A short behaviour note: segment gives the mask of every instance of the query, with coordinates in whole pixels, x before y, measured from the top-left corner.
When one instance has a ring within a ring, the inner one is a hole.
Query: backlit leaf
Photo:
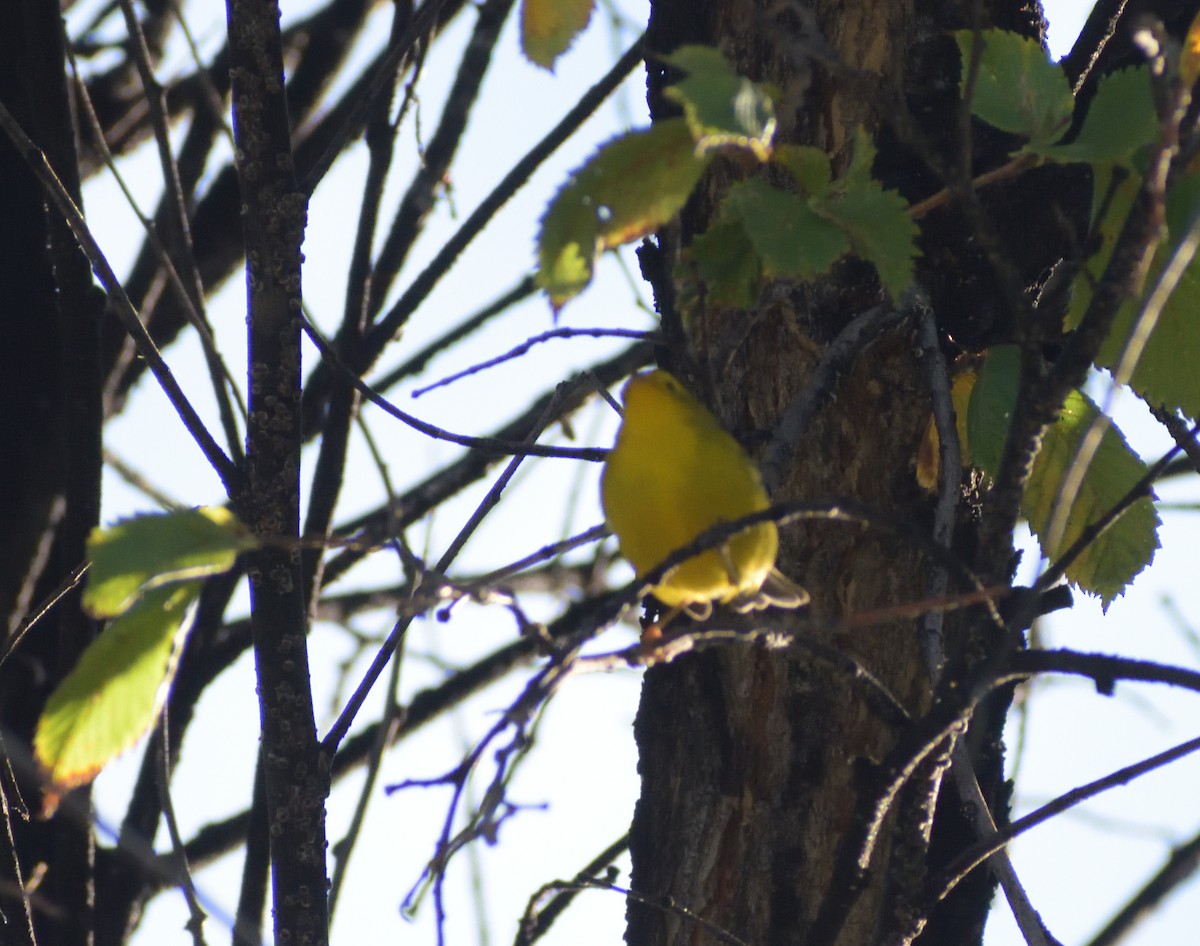
[[[590,283],[596,256],[603,251],[637,239],[664,225],[683,206],[707,165],[708,156],[696,156],[694,142],[684,118],[660,121],[649,129],[627,133],[607,143],[575,173],[555,197],[542,221],[538,250],[539,260],[538,286],[546,290],[556,311]]]
[[[1143,497],[1134,502],[1107,530],[1101,533],[1066,571],[1066,577],[1083,590],[1099,596],[1105,609],[1128,585],[1151,562],[1159,543],[1157,534],[1160,520],[1151,498]],[[1115,507],[1146,472],[1146,466],[1128,446],[1121,432],[1110,423],[1075,497],[1061,543],[1053,549],[1043,548],[1043,553],[1052,560],[1066,551],[1085,531]],[[1032,531],[1043,542],[1050,522],[1059,487],[1093,419],[1100,410],[1082,393],[1071,392],[1057,422],[1047,430],[1028,483],[1022,509]]]
[[[1193,369],[1200,360],[1200,262],[1194,260],[1182,274],[1154,323],[1128,384],[1152,405],[1181,410],[1190,417],[1200,417],[1200,373]],[[1146,299],[1157,284],[1168,260],[1190,226],[1190,217],[1200,205],[1200,173],[1176,179],[1167,195],[1167,225],[1169,238],[1158,248],[1140,299],[1126,301],[1120,308],[1109,333],[1096,356],[1097,366],[1117,369]],[[1115,239],[1140,186],[1141,178],[1131,172],[1109,203],[1110,210],[1098,229],[1103,241],[1100,250],[1085,262],[1085,272],[1073,281],[1073,295],[1066,319],[1067,328],[1077,327],[1091,299],[1093,281],[1099,278],[1109,259]],[[1104,176],[1097,172],[1097,189],[1103,186]]]
[[[587,26],[596,0],[523,0],[521,11],[520,32],[522,51],[529,60],[542,67],[552,71],[557,58],[567,50],[575,38]]]
[[[175,667],[175,660],[188,628],[193,605],[203,585],[199,582],[186,582],[149,590],[136,604],[111,623],[82,654],[78,663],[51,694],[37,725],[34,741],[35,755],[49,778],[60,791],[89,783],[109,761],[130,747],[152,724],[168,691]]]
[[[127,609],[141,592],[160,585],[218,574],[231,568],[238,554],[255,547],[255,540],[232,513],[222,507],[203,507],[179,512],[144,515],[122,521],[112,527],[94,530],[88,541],[88,554],[91,564],[83,599],[84,606],[94,617],[114,617]]]
[[[1099,596],[1106,608],[1151,561],[1158,544],[1157,532],[1160,521],[1152,501],[1144,496],[1135,502],[1105,531],[1101,533],[1066,571],[1067,578],[1083,590]],[[1099,411],[1082,393],[1072,392],[1057,420],[1045,432],[1028,481],[1021,511],[1039,541],[1045,541],[1062,481],[1075,458],[1081,440]],[[968,434],[973,462],[993,476],[997,475],[1020,382],[1020,354],[1014,345],[991,348],[970,399]],[[1043,554],[1053,560],[1067,550],[1087,529],[1116,507],[1144,474],[1147,467],[1128,446],[1120,432],[1110,423],[1072,504],[1064,537],[1055,548],[1043,548]]]

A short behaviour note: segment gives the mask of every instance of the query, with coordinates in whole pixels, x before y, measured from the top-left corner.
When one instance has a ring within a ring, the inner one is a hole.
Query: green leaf
[[[805,199],[795,194],[780,190],[759,177],[736,184],[727,195],[723,211],[743,228],[760,260],[764,275],[810,279],[827,272],[837,260],[850,250],[849,240],[843,231],[817,214]]]
[[[1149,70],[1143,66],[1123,70],[1103,76],[1099,81],[1096,95],[1089,108],[1079,135],[1072,143],[1034,149],[1042,155],[1055,161],[1092,163],[1117,162],[1128,164],[1136,152],[1156,140],[1158,133],[1158,123],[1152,95]]]
[[[750,149],[762,162],[770,157],[776,122],[772,101],[763,89],[737,73],[720,52],[713,47],[691,45],[681,47],[662,60],[688,73],[686,77],[665,90],[666,97],[682,106],[698,151],[704,152],[724,145]]]
[[[992,476],[998,474],[1020,385],[1021,359],[1019,348],[1012,345],[1000,345],[990,349],[972,390],[967,414],[967,433],[970,455],[974,464]]]
[[[735,308],[751,308],[756,302],[761,274],[760,261],[741,223],[722,215],[706,232],[695,238],[687,253],[705,287],[706,297],[710,302]]]
[[[1200,374],[1193,369],[1200,360],[1200,262],[1193,260],[1178,282],[1161,311],[1128,383],[1147,402],[1171,410],[1181,410],[1190,417],[1200,417]],[[1117,369],[1146,297],[1153,290],[1178,241],[1186,234],[1191,214],[1200,204],[1200,173],[1176,180],[1167,195],[1166,217],[1169,237],[1157,251],[1144,286],[1143,299],[1126,301],[1119,309],[1109,335],[1097,353],[1096,364],[1107,369]],[[1103,241],[1100,250],[1086,261],[1085,272],[1074,280],[1072,301],[1065,320],[1068,328],[1077,327],[1091,299],[1093,282],[1099,279],[1111,255],[1113,245],[1141,184],[1140,176],[1130,173],[1109,203],[1110,210],[1098,228]],[[1099,200],[1105,176],[1098,172],[1096,186]]]
[[[1161,521],[1151,499],[1145,496],[1132,504],[1107,530],[1101,533],[1066,571],[1066,577],[1083,590],[1099,596],[1105,609],[1122,593],[1135,576],[1150,564],[1159,545],[1157,532]],[[1065,533],[1058,547],[1042,551],[1051,560],[1062,554],[1092,525],[1114,508],[1146,472],[1146,466],[1127,444],[1119,430],[1110,423],[1088,468],[1071,509]],[[1059,488],[1081,441],[1100,409],[1083,394],[1072,391],[1056,423],[1047,430],[1027,485],[1022,511],[1039,541],[1044,541]]]
[[[1083,590],[1099,596],[1106,607],[1152,559],[1158,544],[1159,515],[1148,497],[1135,501],[1066,571],[1067,578]],[[1016,346],[998,346],[990,350],[971,395],[968,417],[969,450],[974,463],[994,477],[998,473],[1020,382],[1020,355]],[[1096,406],[1081,393],[1073,391],[1058,419],[1046,431],[1030,474],[1021,511],[1039,541],[1044,541],[1060,485],[1091,422],[1099,414]],[[1119,431],[1110,424],[1072,504],[1065,535],[1056,547],[1042,551],[1051,560],[1059,556],[1081,536],[1085,529],[1115,507],[1146,472],[1145,464],[1130,449]]]
[[[1129,381],[1130,386],[1149,403],[1173,411],[1177,409],[1194,418],[1200,416],[1200,374],[1195,370],[1200,361],[1200,274],[1194,261],[1183,274],[1161,312]],[[1098,353],[1096,364],[1114,370],[1122,360],[1125,346],[1141,307],[1127,303],[1120,309],[1111,332]]]
[[[88,540],[88,554],[91,564],[82,603],[94,617],[115,617],[129,608],[140,593],[160,585],[218,574],[231,568],[238,554],[256,547],[253,537],[231,512],[221,507],[202,507],[185,511],[137,516],[106,529],[95,529]]]
[[[815,147],[784,144],[774,149],[772,161],[784,167],[791,174],[803,196],[810,197],[823,195],[830,187],[832,175],[829,157],[823,150]]]
[[[150,590],[135,605],[115,620],[86,648],[77,664],[52,693],[39,720],[33,743],[38,761],[56,787],[65,790],[89,783],[109,761],[130,747],[150,727],[160,709],[174,673],[176,658],[185,637],[193,604],[198,598],[202,583],[188,582]]]
[[[686,120],[679,118],[659,122],[647,130],[631,132],[609,141],[573,175],[552,201],[542,221],[538,244],[539,268],[537,284],[546,290],[556,311],[586,287],[591,280],[595,259],[600,252],[639,238],[664,225],[684,204],[708,164],[709,156],[698,156]]]
[[[1097,244],[1072,282],[1071,300],[1064,318],[1064,326],[1068,329],[1077,328],[1090,305],[1094,286],[1099,282],[1108,264],[1117,239],[1142,185],[1142,177],[1136,172],[1110,164],[1100,164],[1093,169],[1093,201],[1091,227]]]
[[[859,188],[881,188],[878,180],[873,177],[873,169],[877,151],[873,141],[864,128],[860,126],[855,129],[854,142],[849,166],[837,183],[843,191]]]
[[[971,105],[973,115],[1000,129],[1025,136],[1033,147],[1047,146],[1063,134],[1071,119],[1074,101],[1069,84],[1061,68],[1049,61],[1046,53],[1038,43],[1012,32],[990,29],[981,32],[982,48]],[[962,58],[964,88],[973,51],[974,35],[969,29],[954,32]]]
[[[897,192],[884,190],[877,185],[850,190],[817,203],[817,210],[838,225],[850,237],[855,254],[874,264],[885,289],[897,299],[911,283],[914,275],[914,259],[917,254],[916,241],[919,231],[917,225],[907,214],[907,203]]]
[[[589,22],[596,0],[522,0],[520,31],[521,49],[528,60],[548,70],[553,71],[555,60],[567,50],[577,35],[582,32]]]

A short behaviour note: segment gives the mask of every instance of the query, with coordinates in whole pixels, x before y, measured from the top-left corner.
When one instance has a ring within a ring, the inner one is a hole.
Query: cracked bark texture
[[[697,946],[717,941],[713,930],[682,915],[684,909],[744,942],[777,946],[823,942],[812,928],[824,904],[846,903],[845,921],[833,942],[860,945],[884,941],[934,863],[974,839],[950,797],[938,808],[931,854],[928,830],[941,770],[924,771],[887,823],[861,892],[834,889],[834,868],[859,806],[877,786],[876,769],[901,733],[868,709],[861,684],[806,653],[732,648],[694,655],[648,671],[635,727],[642,789],[631,832],[632,886],[645,900],[629,903],[626,941],[633,946]],[[648,45],[660,54],[690,42],[717,45],[742,73],[777,88],[779,140],[822,147],[832,158],[835,174],[845,166],[856,127],[866,128],[881,149],[875,173],[913,200],[942,186],[927,157],[950,169],[958,159],[958,55],[948,31],[970,26],[968,4],[886,0],[811,0],[803,2],[657,0],[653,5]],[[744,436],[771,430],[791,397],[805,388],[827,344],[848,321],[881,299],[872,269],[850,259],[819,283],[771,283],[752,312],[706,308],[697,285],[656,286],[667,342],[659,360],[710,402],[730,429]],[[928,533],[934,501],[915,484],[914,461],[931,410],[910,324],[867,344],[811,427],[775,500],[859,501]],[[915,718],[929,710],[933,688],[919,652],[917,620],[882,621],[841,634],[816,625],[925,597],[927,565],[914,546],[877,530],[817,521],[782,529],[780,568],[813,594],[802,632],[841,649],[880,679]],[[997,281],[1031,284],[1070,244],[1071,234],[1050,223],[1014,257],[1007,275],[972,244],[970,225],[953,209],[926,227],[917,277],[929,290],[943,333],[993,338],[1017,317]],[[921,942],[963,944],[979,940],[992,891],[983,871],[928,927]],[[722,193],[743,171],[719,162],[676,223],[658,240],[667,265],[710,220]],[[1041,11],[1029,3],[979,3],[979,22],[1041,38]],[[985,793],[993,797],[1000,783],[1000,711],[973,729]],[[1015,218],[1037,207],[1036,194],[1049,183],[1032,180],[992,198],[1000,204],[999,238],[1016,233]],[[651,65],[648,100],[655,119],[672,113],[660,92],[673,78],[665,67]],[[961,669],[967,658],[962,618],[947,619],[950,667]],[[976,140],[975,165],[994,162],[1007,145],[996,137]],[[965,499],[955,542],[969,561],[973,532]],[[682,314],[661,303],[670,299],[697,300]],[[990,566],[1002,580],[1010,569],[1007,558]],[[923,160],[910,145],[918,139],[927,152]]]

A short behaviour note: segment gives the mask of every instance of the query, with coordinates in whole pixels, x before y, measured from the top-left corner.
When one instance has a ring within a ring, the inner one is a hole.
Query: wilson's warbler
[[[770,503],[755,463],[715,417],[669,373],[658,370],[632,377],[623,390],[625,409],[622,423],[602,474],[601,497],[608,525],[619,539],[621,551],[641,576],[708,529],[767,508]],[[705,552],[672,569],[652,591],[668,607],[685,609],[698,618],[708,616],[713,600],[745,610],[772,605],[795,607],[806,603],[809,595],[774,570],[779,538],[773,521],[752,526],[730,538],[721,548]]]

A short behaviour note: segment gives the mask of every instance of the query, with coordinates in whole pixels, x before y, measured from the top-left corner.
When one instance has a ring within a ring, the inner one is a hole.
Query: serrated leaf
[[[837,260],[850,250],[849,239],[839,228],[815,213],[806,200],[795,194],[780,190],[759,177],[738,183],[730,191],[725,200],[724,213],[743,228],[761,262],[763,275],[810,279],[827,272]]]
[[[772,101],[765,91],[747,78],[738,75],[717,48],[689,44],[662,58],[665,62],[684,71],[687,76],[664,90],[666,97],[682,106],[698,151],[702,152],[724,146],[748,148],[763,162],[770,157],[776,122]]]
[[[218,574],[231,568],[238,554],[256,547],[253,537],[231,512],[221,507],[201,507],[179,512],[143,515],[122,521],[109,528],[93,530],[87,545],[91,565],[83,598],[84,607],[95,617],[115,617],[131,606],[141,592],[161,585]]]
[[[1183,412],[1192,417],[1200,416],[1200,374],[1193,369],[1200,360],[1200,264],[1194,259],[1178,282],[1161,311],[1128,383],[1147,402]],[[1091,299],[1091,281],[1099,278],[1111,254],[1112,245],[1140,184],[1140,178],[1132,174],[1117,198],[1110,201],[1112,219],[1101,224],[1101,234],[1105,241],[1101,251],[1086,261],[1087,274],[1076,278],[1066,322],[1068,329],[1077,327]],[[1155,255],[1145,286],[1144,297],[1154,288],[1179,239],[1187,232],[1190,215],[1200,203],[1200,174],[1179,178],[1167,194],[1167,221],[1169,237]],[[1097,354],[1096,365],[1113,370],[1118,366],[1144,302],[1130,299],[1120,307],[1110,332]]]
[[[917,254],[916,239],[919,233],[918,225],[907,214],[907,202],[896,192],[883,190],[877,185],[852,189],[829,197],[818,204],[817,209],[840,227],[850,237],[855,253],[875,266],[884,287],[896,300],[911,283],[914,273],[914,260]]]
[[[706,298],[712,303],[738,308],[751,308],[756,302],[761,274],[759,258],[743,227],[735,221],[722,217],[705,232],[696,238],[687,252],[697,274],[704,283]]]
[[[825,151],[816,147],[785,144],[775,148],[772,157],[773,162],[785,168],[795,181],[802,195],[808,197],[819,196],[825,193],[831,184],[832,176],[829,158]]]
[[[553,71],[555,61],[569,48],[576,36],[584,30],[589,22],[596,0],[523,0],[521,12],[520,29],[521,49],[528,60],[548,70]]]
[[[78,663],[51,694],[37,725],[34,740],[35,756],[56,788],[62,791],[89,783],[109,761],[133,745],[153,722],[161,706],[174,673],[175,659],[185,637],[192,608],[203,584],[188,582],[150,590],[135,605],[113,621],[82,654]]]
[[[596,256],[603,251],[644,236],[665,224],[683,206],[707,165],[709,156],[696,154],[692,136],[683,118],[660,121],[649,129],[631,132],[609,141],[575,173],[555,197],[542,220],[538,243],[539,270],[536,282],[546,290],[556,311],[586,287],[591,279]]]
[[[1181,410],[1190,417],[1200,416],[1200,374],[1195,370],[1200,361],[1200,274],[1194,261],[1183,274],[1160,314],[1129,381],[1130,386],[1148,402],[1171,411]],[[1121,307],[1110,334],[1097,354],[1096,364],[1114,370],[1122,359],[1126,342],[1140,311],[1140,306],[1128,304]]]
[[[1160,519],[1152,501],[1145,496],[1132,504],[1107,530],[1101,533],[1066,571],[1067,579],[1089,593],[1099,596],[1105,609],[1152,560],[1157,547]],[[1065,533],[1058,547],[1042,551],[1051,560],[1063,553],[1091,526],[1115,507],[1146,472],[1146,466],[1128,446],[1121,432],[1110,422],[1072,505]],[[1083,437],[1100,409],[1080,392],[1071,392],[1057,421],[1046,432],[1027,485],[1022,510],[1033,532],[1042,542],[1050,521],[1060,485]]]
[[[1034,149],[1047,158],[1062,162],[1083,162],[1095,164],[1105,162],[1129,163],[1136,151],[1154,141],[1158,134],[1158,123],[1154,105],[1148,68],[1143,66],[1123,70],[1103,76],[1099,81],[1096,95],[1090,105],[1079,136],[1072,143]]]
[[[1140,499],[1129,507],[1066,572],[1068,580],[1090,593],[1100,596],[1105,608],[1152,559],[1158,544],[1159,517],[1150,499]],[[1020,382],[1020,355],[1016,346],[998,346],[990,350],[970,399],[968,433],[972,461],[994,477],[998,471]],[[1059,487],[1081,440],[1099,409],[1082,394],[1073,391],[1058,419],[1046,431],[1030,475],[1022,505],[1022,513],[1040,542],[1049,526]],[[1072,505],[1065,534],[1057,548],[1042,550],[1051,560],[1071,546],[1089,526],[1118,504],[1145,472],[1145,464],[1130,450],[1119,430],[1110,424]]]
[[[972,113],[982,120],[1002,130],[1026,136],[1034,147],[1047,146],[1060,137],[1069,125],[1074,105],[1070,86],[1061,68],[1049,61],[1047,54],[1037,42],[1008,31],[991,29],[982,31],[981,38],[983,48],[978,67],[971,106]],[[963,83],[965,83],[974,45],[974,33],[968,29],[955,32],[963,63]]]

